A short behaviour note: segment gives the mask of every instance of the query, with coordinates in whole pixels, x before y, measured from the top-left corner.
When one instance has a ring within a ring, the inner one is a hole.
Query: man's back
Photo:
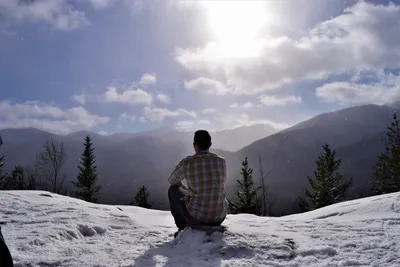
[[[225,192],[226,172],[226,162],[224,158],[216,154],[206,151],[208,152],[199,152],[192,156],[189,156],[184,159],[178,164],[177,169],[180,169],[182,174],[186,179],[189,191],[185,199],[186,206],[190,215],[199,220],[205,222],[217,222],[224,219],[227,213],[227,204]]]

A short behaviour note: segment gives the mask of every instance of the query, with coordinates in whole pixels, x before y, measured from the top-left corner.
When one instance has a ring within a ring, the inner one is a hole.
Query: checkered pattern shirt
[[[184,198],[187,209],[191,216],[200,221],[207,223],[219,222],[221,220],[227,215],[227,202],[225,194],[225,184],[227,176],[226,166],[226,162],[224,158],[216,154],[207,151],[205,152],[201,152],[183,159],[178,163],[168,179],[171,185],[177,184],[181,183],[183,179],[186,179],[188,190],[188,195]]]

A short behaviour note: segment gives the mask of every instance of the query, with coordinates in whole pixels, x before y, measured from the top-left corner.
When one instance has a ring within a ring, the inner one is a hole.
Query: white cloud
[[[204,82],[198,83],[191,87],[208,93],[233,94],[255,94],[276,88],[284,84],[293,83],[302,80],[317,80],[326,78],[331,75],[347,73],[361,69],[400,68],[400,34],[400,6],[392,4],[384,6],[361,1],[346,10],[343,14],[321,23],[317,25],[299,39],[293,39],[287,36],[275,37],[267,36],[252,43],[253,50],[256,55],[236,57],[224,55],[223,47],[218,43],[209,42],[202,48],[177,49],[176,60],[193,74],[205,81],[208,86],[204,86]],[[222,89],[216,91],[215,87]],[[218,77],[218,79],[211,78],[207,77]]]
[[[176,110],[180,113],[179,114],[188,116],[193,118],[197,117],[197,116],[196,112],[192,111],[189,111],[185,109],[180,108]]]
[[[197,116],[195,112],[182,109],[170,110],[166,108],[154,108],[147,106],[148,107],[144,107],[144,115],[138,119],[142,122],[153,121],[161,121],[165,119],[167,117],[173,117],[186,116],[193,117],[193,118]]]
[[[389,74],[378,73],[376,78],[380,81],[368,84],[358,83],[360,77],[356,77],[350,81],[328,83],[316,88],[316,96],[328,102],[338,102],[348,104],[367,104],[371,103],[378,104],[384,104],[398,100],[400,95],[400,76]]]
[[[156,76],[153,72],[153,74],[147,73],[145,74],[141,77],[141,78],[139,83],[142,84],[155,84],[157,81]]]
[[[119,1],[120,0],[89,0],[94,9],[104,9]]]
[[[248,109],[253,107],[254,106],[253,103],[249,102],[244,103],[243,105],[239,105],[239,104],[235,102],[235,103],[230,104],[230,107],[233,108],[243,108]]]
[[[90,113],[82,107],[75,107],[67,109],[62,109],[53,105],[46,104],[35,101],[30,101],[20,104],[11,104],[6,101],[0,101],[0,128],[19,128],[32,127],[55,133],[60,133],[62,134],[84,129],[91,129],[109,122],[111,118],[98,116]]]
[[[121,118],[125,120],[134,121],[136,120],[136,116],[129,114],[125,112],[123,112],[120,116]]]
[[[109,87],[104,95],[104,101],[107,102],[116,102],[129,105],[147,105],[151,104],[152,100],[153,99],[151,94],[141,89],[129,89],[121,93],[118,93],[116,88],[114,87]]]
[[[185,120],[183,121],[179,121],[175,123],[175,125],[178,130],[185,131],[193,130],[196,128],[200,128],[205,125],[210,125],[211,123],[207,120]]]
[[[86,100],[86,96],[83,94],[79,95],[73,95],[71,98],[75,101],[82,105],[85,104]]]
[[[247,109],[253,107],[253,103],[249,102],[247,102],[242,106]]]
[[[157,99],[162,102],[164,103],[168,103],[167,104],[171,102],[171,99],[168,95],[160,93],[160,94],[157,95]]]
[[[250,119],[250,117],[246,114],[239,114],[241,115],[230,116],[226,116],[218,118],[218,120],[223,129],[230,129],[239,127],[244,126],[250,126],[258,124],[265,124],[270,126],[276,129],[277,130],[282,130],[291,126],[287,124],[275,122],[267,119]]]
[[[302,103],[302,98],[297,96],[289,95],[291,96],[279,97],[271,95],[262,95],[259,97],[261,103],[267,106],[283,106],[288,104],[289,103]]]
[[[107,136],[111,134],[110,133],[106,131],[99,131],[98,134],[103,136]]]
[[[223,95],[229,93],[230,89],[228,88],[222,83],[218,81],[210,79],[210,78],[201,77],[193,80],[187,81],[184,82],[184,84],[185,88],[189,90],[193,90],[201,92],[208,94]]]
[[[53,1],[55,0],[26,1],[4,0],[0,0],[0,17],[2,17],[2,21],[12,24],[15,23],[17,24],[25,22],[31,23],[32,22],[45,22],[57,29],[67,31],[81,27],[88,24],[88,22],[83,11],[76,10],[72,4],[64,0]]]
[[[212,114],[217,112],[218,111],[214,108],[205,108],[207,109],[203,109],[201,112],[204,114]]]

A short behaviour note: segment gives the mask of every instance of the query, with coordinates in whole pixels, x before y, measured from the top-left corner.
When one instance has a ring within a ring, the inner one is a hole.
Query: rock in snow
[[[319,266],[400,266],[400,193],[396,193],[372,197],[341,203],[311,212],[277,218],[261,217],[246,214],[229,215],[224,223],[227,229],[224,233],[214,233],[209,239],[203,232],[188,230],[174,241],[173,234],[176,229],[170,212],[144,209],[138,207],[101,205],[93,204],[72,198],[40,191],[0,191],[0,218],[4,237],[14,258],[15,266],[144,266],[217,266],[282,266]]]

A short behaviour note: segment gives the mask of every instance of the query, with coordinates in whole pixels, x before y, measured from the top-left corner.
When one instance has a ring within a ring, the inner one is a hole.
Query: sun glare
[[[265,26],[268,21],[269,17],[265,7],[265,1],[237,1],[204,1],[204,7],[206,8],[208,23],[216,42],[220,48],[221,52],[226,55],[235,56],[242,56],[251,55],[257,52],[257,46],[256,42],[257,36],[262,28]]]

